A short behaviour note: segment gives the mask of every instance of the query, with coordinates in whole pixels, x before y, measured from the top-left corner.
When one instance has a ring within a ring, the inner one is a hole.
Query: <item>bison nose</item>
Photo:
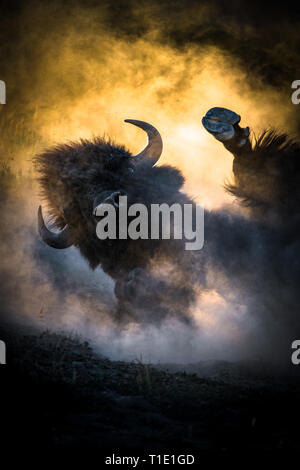
[[[114,207],[119,208],[119,197],[122,196],[127,196],[127,193],[124,191],[115,191],[104,200],[104,203],[112,204]]]

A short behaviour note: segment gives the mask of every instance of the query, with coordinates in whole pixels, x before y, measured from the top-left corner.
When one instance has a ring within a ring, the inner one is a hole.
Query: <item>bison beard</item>
[[[140,121],[128,121],[146,130],[149,142],[145,150],[135,157],[123,147],[100,138],[61,146],[49,150],[35,158],[44,198],[48,205],[54,226],[63,230],[59,235],[48,231],[39,211],[39,231],[44,241],[57,249],[75,245],[93,268],[99,265],[115,280],[115,293],[120,302],[119,314],[126,319],[135,315],[140,320],[140,308],[149,321],[159,321],[167,315],[175,315],[189,320],[189,309],[200,289],[212,288],[213,279],[208,275],[211,265],[217,272],[223,272],[242,293],[247,285],[247,293],[253,300],[253,311],[262,313],[268,323],[286,313],[287,341],[290,341],[290,331],[295,335],[295,321],[298,317],[297,307],[299,272],[299,263],[295,263],[295,254],[298,254],[299,202],[300,149],[298,144],[272,131],[265,132],[252,143],[249,136],[249,128],[244,129],[239,126],[240,116],[223,108],[212,108],[203,119],[203,126],[233,154],[233,182],[225,186],[247,209],[248,214],[237,216],[221,211],[205,212],[205,246],[200,252],[185,252],[183,240],[99,240],[96,235],[96,221],[93,215],[93,208],[102,202],[114,204],[114,194],[127,194],[128,204],[143,203],[148,207],[152,204],[193,204],[192,200],[180,190],[183,183],[183,177],[178,169],[168,166],[154,166],[162,150],[162,143],[158,131],[148,124]],[[274,289],[286,291],[285,281],[288,285],[289,298],[273,296]],[[166,263],[169,275],[164,277],[155,268]],[[289,276],[284,278],[281,266],[289,264]]]

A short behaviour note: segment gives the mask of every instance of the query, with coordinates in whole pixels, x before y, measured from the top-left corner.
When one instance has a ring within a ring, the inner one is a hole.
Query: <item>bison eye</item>
[[[132,174],[136,171],[134,169],[130,167],[130,168],[127,169],[127,172],[130,174]]]

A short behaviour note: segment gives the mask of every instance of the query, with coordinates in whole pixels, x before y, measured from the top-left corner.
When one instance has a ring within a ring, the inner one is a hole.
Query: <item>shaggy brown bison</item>
[[[189,274],[188,263],[188,253],[183,257],[183,240],[123,239],[112,239],[100,240],[95,233],[98,220],[94,210],[102,203],[109,204],[119,211],[119,195],[127,195],[129,206],[135,203],[143,203],[148,209],[153,204],[193,204],[189,197],[180,191],[184,180],[179,170],[170,166],[154,166],[161,154],[163,145],[159,132],[151,125],[145,122],[133,120],[126,120],[146,131],[148,136],[148,144],[142,152],[134,156],[125,148],[105,139],[97,138],[92,141],[81,140],[80,142],[61,145],[51,149],[35,157],[35,162],[39,176],[43,197],[48,206],[53,222],[53,226],[61,230],[56,232],[46,227],[40,206],[38,213],[38,230],[43,241],[51,247],[61,249],[75,245],[93,269],[101,264],[102,269],[116,281],[115,293],[119,299],[136,300],[139,291],[143,293],[143,301],[151,283],[146,270],[155,259],[165,259],[181,266],[177,273],[178,280],[172,296],[186,302],[189,289],[185,287]],[[165,295],[169,291],[166,287],[160,291]],[[156,291],[158,286],[154,282]]]
[[[40,207],[38,215],[38,228],[42,240],[53,248],[77,247],[93,269],[99,265],[116,281],[115,293],[121,301],[136,302],[140,295],[143,307],[147,302],[147,297],[153,313],[153,301],[165,299],[172,310],[185,311],[200,284],[204,287],[207,280],[205,266],[214,264],[214,269],[226,270],[226,275],[234,282],[239,282],[257,294],[262,284],[260,280],[269,265],[271,282],[278,282],[274,277],[280,268],[272,265],[276,260],[290,255],[283,251],[276,259],[273,254],[298,235],[295,229],[299,224],[299,201],[300,149],[298,144],[272,131],[265,132],[252,144],[249,135],[249,128],[239,127],[240,115],[223,108],[211,108],[202,120],[204,127],[234,155],[233,168],[234,182],[225,188],[250,208],[251,218],[234,216],[223,211],[205,212],[205,247],[199,253],[185,251],[183,240],[126,239],[100,240],[96,234],[97,218],[94,213],[95,207],[104,202],[118,208],[119,195],[128,195],[128,205],[141,202],[148,207],[152,204],[194,204],[192,200],[181,191],[183,177],[179,170],[170,166],[154,166],[161,154],[163,145],[159,132],[151,125],[142,121],[126,121],[146,130],[148,137],[148,146],[135,157],[125,148],[102,138],[61,145],[38,155],[35,160],[44,197],[53,219],[53,225],[61,231],[55,232],[46,227]],[[165,280],[157,282],[149,277],[149,268],[155,266],[156,260],[170,261],[173,266]],[[298,275],[298,266],[293,267],[293,283]]]

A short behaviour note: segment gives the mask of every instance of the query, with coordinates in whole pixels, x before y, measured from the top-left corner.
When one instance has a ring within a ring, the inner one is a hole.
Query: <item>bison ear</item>
[[[160,134],[156,128],[150,124],[146,122],[137,120],[126,119],[125,121],[134,125],[142,129],[147,133],[148,139],[148,143],[146,147],[138,154],[132,157],[136,163],[144,163],[151,164],[153,167],[159,159],[161,155],[163,148],[163,144],[162,139]]]

